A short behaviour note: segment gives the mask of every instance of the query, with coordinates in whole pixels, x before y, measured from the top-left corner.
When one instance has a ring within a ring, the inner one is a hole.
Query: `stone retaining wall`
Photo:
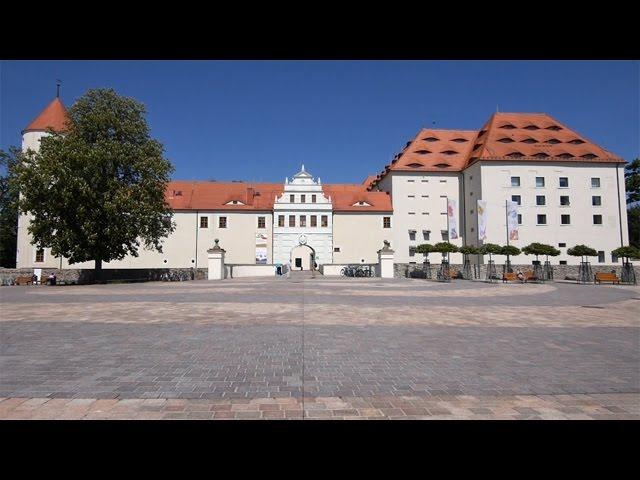
[[[161,280],[164,274],[172,275],[179,274],[188,280],[193,279],[207,279],[207,268],[198,268],[197,270],[189,268],[170,268],[160,269],[102,269],[102,280],[108,282],[128,282],[157,281]],[[84,284],[91,283],[94,278],[94,269],[66,269],[42,268],[42,275],[46,277],[52,273],[56,275],[58,283],[71,284]],[[31,276],[34,272],[34,268],[12,269],[1,268],[0,271],[0,285],[5,285],[15,283],[16,278],[22,276]]]
[[[416,264],[396,263],[394,266],[394,278],[425,278],[423,264]],[[554,276],[554,280],[576,279],[578,276],[579,265],[552,265]],[[592,263],[591,266],[593,273],[611,273],[613,270],[619,278],[621,275],[622,265],[597,265]],[[486,279],[486,264],[475,266],[479,279]],[[533,266],[529,264],[511,264],[514,271],[518,269],[524,271],[533,269]],[[440,264],[431,264],[432,279],[436,277],[436,273],[440,267]],[[637,280],[640,280],[640,265],[634,264],[634,269]],[[503,264],[495,266],[497,275],[501,277],[503,269]],[[460,264],[451,264],[451,269],[461,271],[463,266]],[[474,270],[474,266],[472,263],[471,268],[472,275]]]

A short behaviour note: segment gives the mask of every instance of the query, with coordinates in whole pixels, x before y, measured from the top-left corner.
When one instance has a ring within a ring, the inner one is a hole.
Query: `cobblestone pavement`
[[[240,418],[516,418],[640,418],[640,287],[560,283],[512,285],[462,281],[445,284],[416,279],[383,279],[297,278],[285,279],[233,279],[218,283],[203,281],[192,282],[50,287],[0,287],[0,418]]]

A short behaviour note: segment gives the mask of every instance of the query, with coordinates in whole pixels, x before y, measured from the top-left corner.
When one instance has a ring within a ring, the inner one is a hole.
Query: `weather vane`
[[[59,79],[56,80],[57,93],[56,95],[58,99],[60,96],[60,87],[62,83],[63,82]]]

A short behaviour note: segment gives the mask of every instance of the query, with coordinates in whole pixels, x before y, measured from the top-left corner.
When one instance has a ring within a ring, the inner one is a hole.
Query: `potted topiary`
[[[469,257],[469,255],[475,255],[479,254],[479,249],[475,246],[471,246],[467,245],[459,248],[458,251],[463,254],[463,279],[471,279],[471,267]],[[477,274],[475,268],[475,263],[473,277],[477,279]]]
[[[421,244],[416,247],[416,253],[424,254],[425,258],[423,264],[423,270],[425,274],[425,278],[430,279],[432,278],[429,258],[428,256],[433,250],[433,246],[430,244]]]
[[[580,244],[568,249],[567,254],[571,256],[581,257],[579,271],[578,282],[585,283],[593,281],[593,273],[587,257],[593,256],[597,256],[597,250],[582,244]]]
[[[489,282],[493,282],[494,279],[498,279],[495,268],[495,264],[492,258],[492,255],[500,255],[502,251],[502,247],[499,245],[491,243],[487,243],[482,245],[479,249],[480,254],[485,255],[489,254],[489,260],[487,266],[486,274],[486,278]]]
[[[439,242],[432,246],[432,251],[442,253],[442,262],[439,271],[437,275],[438,280],[443,281],[450,281],[450,271],[449,254],[454,253],[458,251],[458,247],[450,242]]]
[[[636,259],[640,258],[640,250],[632,246],[624,246],[612,251],[612,254],[623,259],[621,278],[622,283],[637,284],[634,268],[629,259],[632,258]]]

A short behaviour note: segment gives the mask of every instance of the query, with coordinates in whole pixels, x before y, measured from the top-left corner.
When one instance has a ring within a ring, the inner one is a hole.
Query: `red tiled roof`
[[[605,150],[545,113],[495,113],[481,130],[484,134],[478,137],[469,158],[467,166],[479,160],[503,160],[507,158],[518,161],[538,161],[543,160],[571,162],[625,163],[621,158]]]
[[[624,163],[623,159],[597,145],[548,115],[543,113],[495,113],[479,131],[445,130],[422,129],[414,139],[408,142],[405,147],[367,187],[372,188],[391,171],[410,171],[425,172],[444,171],[459,172],[475,162],[481,160],[540,161],[567,162]]]
[[[60,132],[64,130],[67,119],[66,109],[58,97],[57,97],[24,129],[22,133],[36,131],[45,131],[50,128],[57,132]]]
[[[165,195],[166,200],[173,210],[206,210],[239,211],[251,210],[256,211],[272,211],[276,196],[281,196],[284,190],[283,184],[246,183],[242,182],[216,182],[172,181],[168,185]],[[331,196],[334,211],[387,212],[392,212],[391,199],[386,192],[371,192],[366,190],[366,185],[324,185],[323,192],[326,196]],[[359,201],[364,201],[371,206],[352,206]],[[233,200],[237,200],[244,205],[226,205]]]

